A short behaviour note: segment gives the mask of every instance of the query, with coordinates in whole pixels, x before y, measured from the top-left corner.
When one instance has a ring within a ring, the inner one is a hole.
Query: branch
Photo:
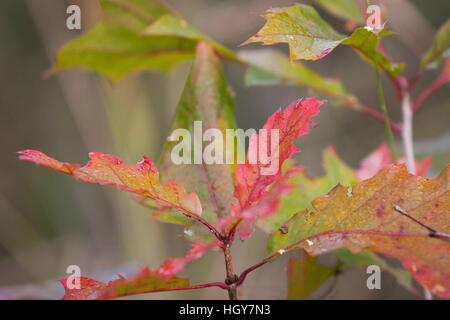
[[[394,76],[390,74],[385,70],[381,68],[389,79],[391,80],[396,90],[395,90],[398,97],[401,99],[403,98],[403,89],[402,89],[404,86],[405,80],[403,77],[399,76]],[[379,40],[378,49],[382,55],[392,63],[393,63],[393,61],[392,57],[389,53],[386,48],[383,44],[380,38]],[[379,69],[376,65],[376,70],[380,70]]]
[[[244,270],[240,275],[238,279],[236,284],[239,286],[240,285],[244,282],[248,274],[266,264],[267,263],[272,261],[279,256],[280,256],[286,252],[287,251],[282,249],[280,250],[279,250],[273,254],[263,259],[263,260],[256,264]]]
[[[437,79],[421,92],[421,93],[416,99],[413,104],[413,111],[416,112],[419,110],[423,103],[431,94],[449,81],[449,78],[444,77],[440,77]]]
[[[402,138],[403,142],[407,168],[410,173],[416,174],[415,162],[413,142],[413,135],[412,126],[413,114],[411,106],[410,97],[408,92],[404,92],[403,98],[401,104],[402,113],[403,117],[402,134]]]
[[[444,233],[436,230],[430,227],[422,222],[418,220],[414,217],[408,214],[406,210],[397,205],[394,206],[395,211],[399,213],[428,230],[429,234],[430,237],[437,238],[449,241],[450,239],[450,234]]]
[[[385,122],[385,117],[380,113],[372,108],[365,105],[360,104],[356,110],[371,116],[372,117],[376,120],[380,122]],[[397,133],[401,133],[401,129],[400,125],[393,120],[389,118],[389,125],[393,132]]]
[[[219,241],[223,242],[225,237],[219,230],[209,223],[206,219],[201,216],[197,215],[197,214],[179,206],[175,206],[171,203],[163,199],[159,198],[158,200],[162,203],[167,203],[167,206],[160,207],[151,205],[148,205],[145,201],[148,197],[138,197],[137,202],[141,205],[151,209],[156,210],[156,212],[163,211],[167,209],[172,207],[178,210],[184,215],[189,218],[193,219],[204,225]]]
[[[231,247],[229,242],[225,242],[223,247],[226,269],[226,278],[225,283],[227,286],[230,301],[231,300],[237,300],[238,298],[237,294],[238,278],[234,272],[233,269],[232,259],[231,252]]]
[[[383,118],[385,125],[386,133],[388,140],[389,148],[394,161],[396,162],[398,158],[398,155],[392,129],[390,125],[390,121],[388,112],[384,95],[383,89],[380,72],[379,68],[375,68],[377,84],[377,89],[380,106],[383,114]]]

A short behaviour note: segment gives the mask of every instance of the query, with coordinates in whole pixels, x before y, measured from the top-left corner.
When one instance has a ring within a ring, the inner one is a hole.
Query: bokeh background
[[[137,162],[144,153],[157,160],[189,68],[189,63],[180,65],[168,74],[147,73],[129,76],[113,83],[92,72],[71,69],[46,80],[43,73],[51,66],[58,48],[81,32],[66,30],[66,6],[77,3],[82,9],[82,32],[89,31],[101,14],[98,2],[93,0],[1,0],[0,5],[0,293],[3,298],[61,298],[63,291],[57,280],[65,276],[67,265],[80,265],[83,274],[102,279],[111,279],[117,274],[128,274],[144,263],[156,268],[167,256],[183,255],[188,245],[182,238],[182,230],[175,226],[161,224],[148,218],[149,212],[132,201],[129,195],[108,187],[78,183],[69,177],[16,160],[16,151],[28,148],[38,149],[65,161],[85,163],[89,150],[116,154],[127,161]],[[322,149],[332,144],[347,163],[355,168],[363,156],[378,146],[385,137],[383,125],[366,116],[342,108],[324,107],[318,120],[319,127],[298,144],[304,150],[297,157],[311,175],[322,174],[320,159]],[[262,26],[263,21],[256,13],[273,6],[285,6],[294,2],[283,0],[231,0],[225,1],[203,0],[167,1],[191,23],[202,31],[233,50]],[[397,35],[388,39],[386,45],[397,61],[406,61],[408,75],[414,72],[422,55],[431,45],[435,30],[450,16],[450,2],[446,0],[385,0],[388,23]],[[240,128],[260,128],[266,119],[275,109],[309,93],[307,89],[287,86],[261,87],[245,87],[243,79],[245,70],[242,66],[227,63],[225,72],[235,92],[237,121]],[[448,86],[435,93],[415,116],[414,131],[417,155],[432,154],[434,158],[430,175],[436,174],[450,158],[450,97]],[[359,60],[349,48],[339,47],[325,59],[307,64],[322,74],[341,79],[347,88],[364,102],[376,107],[378,103],[374,70]],[[328,284],[316,297],[331,299],[366,299],[415,298],[404,290],[388,275],[383,274],[382,290],[368,291],[365,270],[348,270]],[[243,298],[268,299],[284,299],[286,295],[285,269],[288,255],[253,273],[241,289]],[[184,273],[192,278],[192,282],[221,281],[224,277],[223,256],[214,252],[189,265]],[[265,235],[259,233],[245,244],[238,243],[233,253],[237,273],[264,257]],[[226,292],[216,288],[199,291],[155,294],[140,296],[136,298],[181,298],[208,299],[226,298]],[[388,107],[392,116],[399,119],[399,104],[390,85],[386,80],[385,87]],[[438,74],[434,71],[426,74],[416,88],[421,89]],[[343,24],[319,9],[320,13],[338,29],[343,31]],[[286,46],[277,46],[286,52]]]

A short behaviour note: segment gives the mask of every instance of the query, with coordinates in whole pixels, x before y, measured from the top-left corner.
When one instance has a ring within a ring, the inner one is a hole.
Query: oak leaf
[[[313,201],[314,210],[297,214],[287,224],[288,233],[277,231],[270,237],[269,246],[271,253],[281,249],[283,253],[287,250],[302,248],[312,255],[322,254],[344,246],[354,252],[365,249],[399,259],[415,279],[437,296],[444,298],[450,297],[450,243],[430,233],[428,229],[396,211],[400,207],[413,218],[440,232],[450,233],[450,186],[449,181],[450,165],[445,168],[440,176],[434,179],[430,179],[409,174],[403,164],[394,164],[378,173],[375,177],[361,182],[351,190],[346,187],[338,186],[326,196]]]
[[[267,134],[263,138],[255,134],[250,140],[247,159],[258,159],[257,163],[253,164],[248,161],[244,164],[237,164],[236,171],[234,195],[238,202],[232,205],[230,216],[221,221],[222,228],[227,232],[231,230],[242,221],[244,220],[243,229],[241,235],[241,240],[246,239],[251,233],[253,222],[255,219],[255,215],[266,216],[274,213],[278,207],[279,201],[270,201],[271,206],[265,208],[265,213],[259,214],[250,209],[261,202],[265,196],[271,197],[268,187],[278,181],[279,194],[284,192],[288,187],[283,181],[288,179],[282,175],[281,168],[283,163],[295,153],[299,151],[293,142],[299,137],[305,135],[309,132],[309,128],[312,123],[311,119],[319,113],[319,108],[325,102],[312,98],[308,98],[304,100],[297,100],[293,102],[283,110],[277,111],[269,117],[263,128]],[[278,144],[269,157],[269,161],[263,164],[257,156],[259,141],[263,141],[263,146],[269,143],[274,132],[278,132],[279,137]],[[264,172],[272,163],[276,163],[277,167],[273,174],[265,174]],[[290,171],[287,175],[291,175],[294,171]]]
[[[99,300],[116,298],[130,295],[153,292],[172,290],[189,286],[189,279],[174,277],[167,279],[159,275],[157,271],[153,271],[146,267],[130,278],[119,277],[115,280],[107,282],[101,282],[84,276],[80,277],[80,288],[73,288],[68,286],[68,278],[63,279],[59,282],[64,286],[65,292],[62,300]]]
[[[280,43],[288,43],[289,47],[291,60],[303,59],[306,60],[317,60],[326,56],[340,44],[348,45],[355,49],[363,59],[386,72],[389,76],[394,77],[400,74],[404,68],[403,64],[396,64],[390,61],[383,53],[378,50],[379,40],[384,37],[391,34],[385,28],[377,32],[374,32],[361,27],[356,29],[350,36],[343,35],[337,32],[324,20],[320,16],[314,8],[308,5],[296,4],[292,6],[281,8],[273,8],[261,14],[266,21],[265,25],[253,36],[243,43],[246,44],[260,42],[266,45],[270,45]]]
[[[170,207],[178,210],[183,214],[191,218],[198,218],[202,213],[202,209],[200,201],[198,197],[195,193],[189,193],[180,185],[174,182],[169,182],[164,185],[160,183],[159,173],[155,165],[148,157],[144,156],[142,161],[134,165],[130,165],[125,163],[120,159],[112,155],[95,152],[89,153],[90,160],[85,166],[81,167],[76,164],[70,164],[59,161],[50,157],[39,151],[33,150],[24,150],[19,152],[19,159],[36,163],[73,176],[77,180],[90,183],[96,183],[106,185],[112,185],[121,190],[131,192],[154,201],[155,205],[165,208]]]

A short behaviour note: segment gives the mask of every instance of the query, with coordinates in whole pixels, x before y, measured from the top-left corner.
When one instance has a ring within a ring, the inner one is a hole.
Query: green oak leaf
[[[222,131],[225,137],[225,129],[232,129],[236,127],[234,119],[234,105],[231,90],[221,71],[221,60],[214,48],[206,42],[200,42],[197,46],[196,57],[174,116],[170,133],[177,129],[187,129],[194,138],[194,121],[202,121],[203,131],[214,128]],[[234,166],[226,164],[194,164],[193,154],[190,155],[192,164],[175,164],[170,157],[174,147],[180,141],[166,141],[160,161],[160,167],[164,180],[174,180],[184,184],[188,190],[195,190],[201,201],[203,208],[203,215],[208,222],[215,225],[218,217],[223,217],[228,214],[233,198],[234,182],[233,184]],[[189,238],[198,239],[195,231],[201,230],[190,225],[185,233]],[[233,148],[232,141],[226,141],[224,155],[227,148]],[[172,216],[169,212],[162,216],[166,219]],[[207,143],[203,143],[202,152]]]
[[[316,92],[332,98],[347,107],[354,109],[358,109],[359,104],[357,98],[351,94],[345,89],[340,81],[322,76],[311,69],[299,61],[292,62],[283,54],[277,50],[267,49],[261,49],[259,50],[243,50],[238,52],[238,57],[247,64],[249,65],[245,78],[246,85],[270,85],[285,82],[291,84],[309,88]]]
[[[236,58],[235,54],[230,50],[224,47],[212,39],[205,35],[195,28],[187,23],[185,20],[180,17],[176,16],[172,14],[168,14],[162,16],[151,25],[144,30],[143,34],[151,36],[176,36],[182,38],[191,39],[199,41],[207,41],[211,46],[215,48],[218,53],[231,60],[235,60]]]
[[[385,28],[377,33],[363,28],[357,28],[350,37],[337,32],[324,20],[320,16],[314,8],[307,5],[295,4],[295,5],[283,8],[273,8],[261,14],[266,21],[265,25],[253,36],[243,43],[246,44],[260,42],[266,45],[270,45],[278,43],[288,43],[290,52],[290,58],[293,60],[301,59],[308,60],[317,60],[323,58],[339,45],[342,44],[348,45],[357,50],[364,60],[384,70],[388,75],[394,77],[400,74],[403,69],[403,65],[392,63],[378,50],[379,39],[390,34]]]
[[[93,29],[69,42],[62,47],[58,52],[54,66],[50,69],[49,75],[68,68],[79,67],[92,69],[114,80],[119,79],[131,72],[146,71],[167,72],[179,63],[192,59],[195,52],[196,44],[200,41],[208,41],[225,57],[233,59],[234,53],[205,36],[188,24],[168,7],[156,0],[102,0],[103,18]]]
[[[354,48],[362,58],[365,61],[381,69],[389,75],[393,77],[398,76],[403,70],[405,64],[399,64],[393,63],[380,52],[378,50],[379,40],[384,37],[390,35],[390,32],[385,29],[381,30],[378,34],[365,28],[357,28],[350,37],[349,37],[341,42]]]
[[[326,55],[337,46],[347,37],[337,32],[325,21],[324,21],[313,7],[306,5],[295,4],[295,5],[283,8],[273,8],[266,11],[261,14],[266,21],[262,29],[256,34],[243,43],[246,44],[260,42],[267,45],[278,43],[288,43],[290,50],[290,56],[292,60],[300,59],[311,60],[318,60]]]
[[[434,40],[433,46],[429,50],[424,56],[421,61],[421,70],[431,66],[435,62],[439,61],[441,58],[450,56],[450,19],[448,19],[439,29],[436,34]]]

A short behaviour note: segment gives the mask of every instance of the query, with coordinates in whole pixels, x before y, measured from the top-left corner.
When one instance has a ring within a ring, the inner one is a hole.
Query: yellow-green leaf
[[[335,100],[350,108],[358,109],[358,101],[356,97],[347,92],[340,81],[322,76],[306,66],[299,61],[291,62],[285,55],[278,51],[270,49],[261,49],[259,50],[243,50],[238,53],[238,57],[250,66],[246,74],[245,79],[247,85],[267,85],[276,84],[284,81],[290,84],[306,87],[311,89],[318,93],[331,97]]]
[[[281,8],[273,8],[261,14],[266,21],[262,29],[255,35],[247,40],[244,44],[257,42],[261,42],[266,45],[270,45],[278,43],[288,43],[290,51],[290,56],[292,60],[300,59],[311,60],[317,60],[324,57],[340,44],[345,44],[351,46],[356,49],[363,59],[376,66],[382,69],[389,75],[393,77],[401,73],[403,69],[403,65],[398,65],[389,61],[382,53],[378,51],[378,43],[379,39],[389,34],[386,28],[377,33],[361,28],[356,29],[350,37],[337,32],[324,20],[320,16],[313,7],[306,5],[296,4],[292,6]]]
[[[357,28],[350,37],[349,37],[341,42],[354,48],[362,58],[362,59],[375,66],[385,71],[389,75],[393,77],[399,75],[403,71],[404,65],[393,63],[380,52],[378,50],[379,40],[385,36],[391,34],[385,29],[384,29],[378,33],[373,32],[364,28]]]
[[[194,138],[194,121],[202,121],[203,130],[213,128],[221,130],[225,137],[225,130],[235,128],[233,100],[231,90],[222,73],[221,61],[216,51],[207,42],[199,42],[197,49],[196,56],[174,117],[170,133],[177,129],[187,129]],[[233,197],[233,185],[234,166],[225,164],[194,164],[194,153],[189,156],[192,164],[174,164],[171,156],[174,146],[181,142],[181,139],[177,141],[167,141],[164,147],[160,163],[163,179],[181,181],[189,190],[196,190],[203,206],[203,215],[210,223],[215,224],[218,217],[223,217],[228,214]],[[186,235],[198,239],[195,234],[196,228],[191,228]],[[232,148],[231,141],[224,143],[225,149]],[[201,150],[202,154],[207,143],[203,143]]]
[[[182,38],[191,39],[199,41],[207,41],[210,45],[216,49],[216,51],[225,57],[232,60],[236,59],[234,52],[224,47],[218,43],[202,33],[198,30],[192,26],[188,24],[185,20],[180,17],[176,16],[172,14],[168,14],[162,16],[151,25],[144,30],[143,34],[151,36],[176,36]]]
[[[440,59],[445,56],[450,56],[449,48],[450,50],[450,19],[448,19],[439,29],[436,34],[432,48],[425,54],[421,61],[421,68],[424,69],[434,62],[438,61]]]
[[[57,55],[56,62],[49,72],[51,74],[68,68],[79,67],[92,69],[112,79],[118,79],[132,72],[148,70],[152,71],[165,72],[171,69],[178,63],[192,59],[195,52],[196,44],[200,41],[208,41],[225,57],[233,59],[235,54],[202,34],[157,0],[102,0],[103,18],[93,29],[69,42],[60,49]]]
[[[290,55],[291,59],[317,60],[325,56],[345,39],[345,35],[340,34],[333,29],[327,22],[323,20],[312,6],[296,4],[292,6],[283,8],[273,8],[266,11],[261,14],[266,21],[264,27],[258,33],[247,40],[244,44],[259,42],[268,45],[279,43],[289,43]]]

